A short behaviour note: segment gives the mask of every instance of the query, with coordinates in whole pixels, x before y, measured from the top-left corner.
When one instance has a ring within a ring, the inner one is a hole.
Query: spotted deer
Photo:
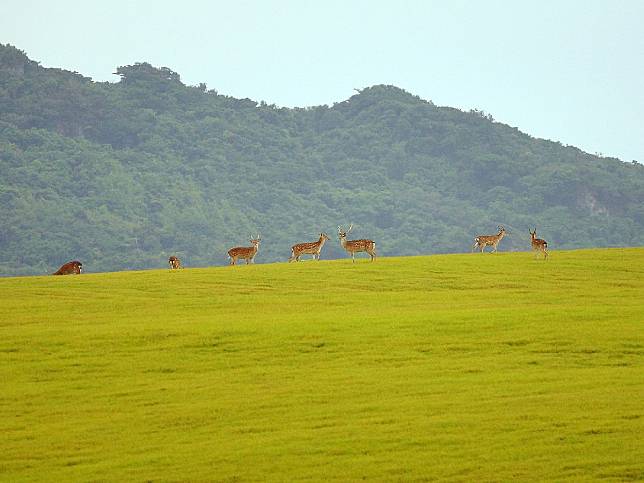
[[[325,242],[330,239],[326,233],[320,233],[319,241],[314,242],[310,242],[300,243],[292,246],[291,250],[292,254],[288,261],[290,262],[295,261],[299,261],[300,256],[304,254],[312,254],[314,259],[319,260],[321,250]]]
[[[492,252],[496,252],[498,244],[501,240],[506,234],[506,230],[503,226],[499,226],[499,233],[495,235],[479,235],[474,238],[474,244],[472,247],[472,252],[477,247],[479,247],[481,252],[483,252],[485,247],[490,245],[494,248]]]
[[[341,226],[338,226],[338,233],[341,245],[352,257],[353,263],[355,263],[355,252],[367,252],[371,257],[372,263],[376,257],[376,245],[374,241],[365,239],[355,240],[346,240],[347,234],[352,230],[352,223],[347,231],[342,230]]]
[[[548,243],[544,240],[536,237],[537,234],[535,226],[534,231],[529,230],[531,237],[531,246],[534,253],[535,251],[535,257],[536,259],[540,251],[544,254],[544,260],[548,258],[547,247]]]
[[[178,257],[174,256],[170,256],[168,261],[170,266],[170,269],[178,269],[183,268],[181,265],[180,259]]]
[[[60,275],[81,274],[82,272],[82,262],[74,260],[66,263],[63,265],[54,273],[51,275]]]
[[[228,252],[229,257],[231,260],[230,265],[235,265],[238,258],[244,259],[247,263],[245,264],[254,263],[254,258],[257,253],[258,252],[261,240],[259,233],[255,238],[250,237],[251,247],[237,247],[231,248]]]

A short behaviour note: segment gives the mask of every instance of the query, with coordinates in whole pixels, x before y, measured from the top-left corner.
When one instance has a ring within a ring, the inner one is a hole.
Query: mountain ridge
[[[0,237],[0,274],[46,273],[70,258],[79,258],[90,271],[164,266],[168,255],[177,254],[190,266],[226,263],[225,251],[260,230],[264,241],[256,261],[286,260],[291,244],[316,239],[320,231],[333,231],[338,224],[356,223],[356,236],[376,239],[383,254],[398,255],[468,251],[474,235],[494,231],[499,223],[510,227],[514,235],[500,244],[500,249],[519,250],[529,248],[528,228],[535,225],[553,248],[644,245],[644,167],[589,154],[577,148],[534,137],[494,120],[489,114],[437,106],[396,86],[372,85],[335,104],[292,109],[221,95],[203,85],[186,86],[175,71],[142,63],[117,68],[121,81],[96,83],[78,73],[41,67],[14,47],[0,45],[0,158],[3,173],[0,192],[6,228]],[[333,258],[345,256],[333,238],[321,256]]]

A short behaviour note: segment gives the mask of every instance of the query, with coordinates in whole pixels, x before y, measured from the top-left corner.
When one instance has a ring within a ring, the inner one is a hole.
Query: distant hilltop
[[[0,269],[2,275],[50,273],[67,260],[80,259],[89,272],[166,266],[169,255],[177,255],[186,266],[226,264],[227,249],[247,242],[250,234],[262,233],[262,245],[256,263],[287,260],[293,243],[316,240],[321,232],[335,233],[338,225],[354,224],[355,236],[377,240],[379,256],[468,252],[476,235],[495,233],[500,224],[509,230],[498,251],[530,250],[530,229],[536,225],[551,249],[644,245],[644,166],[592,155],[570,146],[533,137],[494,120],[490,114],[437,106],[394,86],[378,85],[359,90],[350,98],[330,106],[287,108],[221,95],[204,84],[188,87],[173,70],[144,63],[118,67],[119,83],[95,82],[79,73],[42,67],[14,46],[0,45],[0,196],[3,218]],[[321,256],[333,259],[346,256],[336,236],[332,236]]]

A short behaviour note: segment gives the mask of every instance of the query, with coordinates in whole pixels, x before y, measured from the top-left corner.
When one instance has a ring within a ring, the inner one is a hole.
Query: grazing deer
[[[499,233],[495,235],[482,235],[476,236],[474,240],[475,242],[472,247],[472,251],[474,251],[474,248],[479,247],[482,253],[485,247],[489,245],[493,246],[493,252],[497,252],[497,245],[506,234],[506,230],[503,226],[499,226]]]
[[[544,240],[536,237],[537,234],[535,226],[534,231],[529,230],[531,235],[531,245],[532,249],[535,253],[535,258],[537,258],[539,252],[542,252],[544,255],[544,260],[548,258],[547,247],[547,242]]]
[[[78,261],[71,261],[64,264],[54,273],[51,275],[60,275],[81,274],[82,272],[82,263]]]
[[[290,262],[294,260],[299,261],[300,256],[304,254],[312,254],[314,259],[319,260],[321,250],[325,242],[330,239],[325,233],[320,233],[319,241],[314,242],[304,243],[300,243],[292,246],[292,254],[288,261]]]
[[[258,251],[261,240],[259,234],[254,238],[250,237],[250,241],[253,246],[249,247],[239,247],[231,248],[228,252],[229,257],[231,260],[230,265],[235,265],[238,258],[246,259],[246,264],[254,263],[254,258]]]
[[[178,257],[174,256],[170,256],[169,259],[170,270],[171,269],[176,269],[183,268],[181,265],[180,259]]]
[[[365,239],[355,240],[350,241],[346,239],[347,235],[351,230],[353,225],[351,224],[349,228],[346,232],[342,230],[341,226],[338,226],[338,233],[341,245],[352,257],[353,263],[355,263],[355,252],[367,252],[371,257],[372,263],[376,257],[376,245],[374,241]]]

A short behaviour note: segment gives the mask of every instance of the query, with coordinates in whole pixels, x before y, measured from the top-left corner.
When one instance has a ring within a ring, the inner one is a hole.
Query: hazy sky
[[[136,1],[2,0],[0,42],[13,44],[46,67],[58,67],[79,72],[98,81],[116,81],[115,67],[145,61],[177,71],[187,85],[203,82],[220,93],[285,106],[307,106],[339,102],[354,94],[353,89],[379,84],[393,84],[438,105],[484,110],[495,118],[532,135],[571,144],[589,152],[644,162],[644,0],[521,1],[355,1],[347,0],[239,1]]]

